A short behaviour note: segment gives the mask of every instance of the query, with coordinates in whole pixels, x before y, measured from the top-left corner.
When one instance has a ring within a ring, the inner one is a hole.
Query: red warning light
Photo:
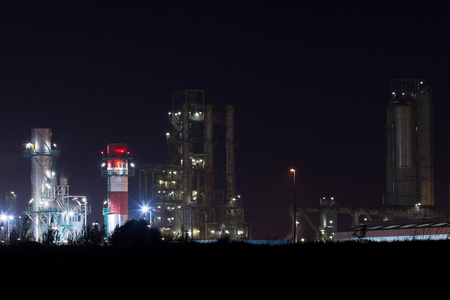
[[[107,149],[107,154],[110,155],[122,155],[127,152],[127,144],[108,144]]]

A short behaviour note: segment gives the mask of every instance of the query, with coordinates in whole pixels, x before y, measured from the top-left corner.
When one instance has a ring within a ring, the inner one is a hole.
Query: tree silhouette
[[[136,246],[153,244],[157,243],[161,241],[161,235],[158,229],[153,228],[149,228],[149,224],[143,219],[137,220],[130,220],[120,227],[116,227],[111,237],[111,244],[114,246]]]

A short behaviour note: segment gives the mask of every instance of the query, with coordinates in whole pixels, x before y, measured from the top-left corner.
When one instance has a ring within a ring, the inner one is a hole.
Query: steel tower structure
[[[244,211],[240,197],[236,195],[235,180],[235,155],[234,151],[236,144],[234,137],[234,106],[230,105],[225,107],[226,122],[225,136],[226,158],[226,191],[219,192],[215,189],[214,170],[214,148],[217,143],[214,139],[213,116],[213,106],[205,103],[205,94],[203,90],[188,90],[172,92],[172,109],[169,113],[169,123],[172,131],[166,133],[166,138],[169,148],[169,159],[167,164],[151,164],[141,167],[139,171],[139,181],[140,201],[149,204],[153,210],[151,223],[157,226],[165,233],[187,236],[194,239],[215,239],[225,235],[233,239],[248,239],[250,225],[244,222]]]
[[[131,161],[133,159],[131,154],[127,150],[127,144],[112,143],[107,145],[107,150],[106,154],[102,153],[104,162],[102,164],[101,175],[107,179],[107,206],[103,210],[105,227],[107,234],[111,234],[117,226],[122,226],[128,221],[128,176],[134,176],[135,172],[134,165]]]
[[[47,235],[53,234],[56,242],[62,242],[68,237],[70,233],[79,233],[86,224],[87,214],[90,213],[90,208],[87,204],[87,200],[85,196],[71,196],[69,193],[69,187],[67,178],[59,178],[55,175],[54,164],[54,159],[60,156],[60,151],[55,149],[51,141],[52,131],[48,128],[33,128],[31,131],[31,142],[27,143],[23,155],[31,161],[31,198],[29,205],[24,213],[28,215],[33,222],[33,236],[36,241],[41,241],[46,233]]]

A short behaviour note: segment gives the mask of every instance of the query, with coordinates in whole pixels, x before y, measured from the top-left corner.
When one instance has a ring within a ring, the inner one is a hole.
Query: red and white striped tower
[[[127,222],[128,218],[128,176],[134,176],[134,165],[130,162],[132,159],[132,155],[127,150],[127,144],[108,144],[106,156],[103,152],[102,176],[107,178],[107,185],[108,189],[107,196],[107,208],[104,208],[105,226],[108,234],[111,234],[117,226],[121,226]]]

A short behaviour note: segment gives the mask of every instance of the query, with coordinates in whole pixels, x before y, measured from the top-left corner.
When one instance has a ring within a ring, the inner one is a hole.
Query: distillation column
[[[39,212],[44,204],[44,199],[48,198],[52,191],[53,179],[53,171],[52,167],[53,155],[51,139],[52,134],[50,128],[33,128],[31,131],[31,143],[27,144],[27,149],[24,153],[24,155],[30,157],[31,163],[31,209],[34,226],[33,231],[35,240],[38,241],[43,231],[46,230],[46,225],[40,221],[38,212]]]
[[[66,236],[71,232],[76,233],[80,233],[83,227],[86,226],[87,214],[91,212],[85,196],[70,196],[68,182],[66,178],[60,178],[59,183],[54,171],[54,158],[59,157],[60,151],[52,148],[56,146],[51,141],[52,131],[48,128],[35,128],[31,130],[31,142],[27,143],[23,155],[31,161],[31,199],[28,206],[24,212],[33,222],[31,230],[35,241],[45,241],[43,233],[48,233],[47,237],[47,242],[54,238],[54,243],[59,243],[64,241]],[[82,200],[83,204],[79,203],[78,199]]]
[[[387,110],[387,205],[405,205],[412,206],[417,204],[428,205],[434,205],[433,186],[433,171],[431,113],[431,88],[423,88],[423,81],[412,79],[394,79],[392,83],[392,91],[390,104]]]

